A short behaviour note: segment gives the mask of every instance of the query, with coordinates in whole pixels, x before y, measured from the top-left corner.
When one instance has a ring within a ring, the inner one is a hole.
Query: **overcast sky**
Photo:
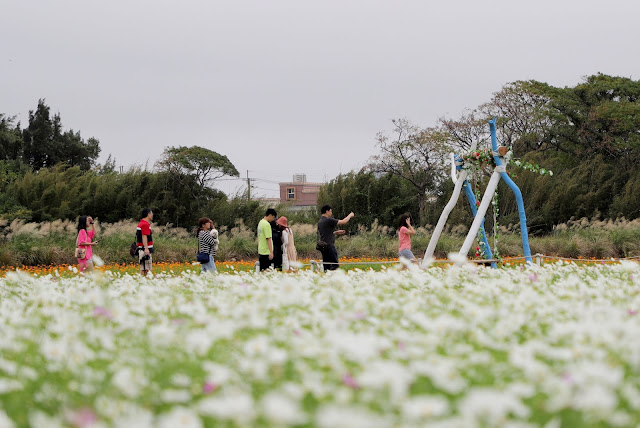
[[[375,152],[375,133],[390,129],[392,118],[406,117],[419,126],[432,126],[440,116],[454,117],[489,100],[505,83],[533,78],[558,86],[574,86],[584,77],[598,72],[640,79],[639,30],[640,2],[633,0],[476,1],[379,0],[250,0],[246,1],[186,0],[179,1],[0,0],[0,113],[16,115],[24,127],[39,98],[45,98],[53,112],[60,112],[64,128],[80,130],[83,138],[97,137],[102,149],[100,163],[111,153],[119,166],[154,164],[166,146],[199,145],[228,156],[241,173],[256,178],[254,194],[277,196],[277,181],[289,181],[294,173],[306,173],[309,181],[321,181],[364,165]],[[224,181],[218,186],[230,194],[244,184],[239,181]]]

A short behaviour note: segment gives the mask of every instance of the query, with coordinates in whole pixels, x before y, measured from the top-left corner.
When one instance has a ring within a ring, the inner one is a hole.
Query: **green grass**
[[[619,225],[600,227],[560,228],[552,234],[544,236],[529,236],[532,255],[538,253],[550,256],[578,258],[616,258],[640,256],[640,227],[633,222],[626,222]],[[10,225],[0,230],[0,266],[24,266],[76,264],[73,254],[75,242],[75,231],[38,225],[9,233]],[[375,226],[372,230],[361,230],[357,233],[338,238],[336,243],[341,258],[397,258],[397,238],[393,232]],[[156,252],[155,262],[188,262],[194,260],[196,251],[196,239],[184,230],[159,227],[154,232]],[[129,248],[134,236],[127,227],[104,225],[104,234],[100,230],[97,235],[98,244],[93,251],[109,264],[131,262]],[[243,229],[221,233],[219,250],[216,259],[220,261],[256,260],[256,239],[251,229]],[[303,233],[295,235],[296,247],[300,258],[321,259],[320,253],[315,250],[316,237],[314,227],[308,226]],[[497,249],[503,257],[521,256],[523,252],[520,234],[516,232],[503,232],[498,235]],[[435,258],[446,258],[448,253],[458,251],[464,241],[465,235],[453,233],[444,233],[436,246]],[[420,228],[412,240],[413,253],[419,258],[427,246],[431,236],[429,231]],[[489,233],[489,243],[494,246],[493,236]]]

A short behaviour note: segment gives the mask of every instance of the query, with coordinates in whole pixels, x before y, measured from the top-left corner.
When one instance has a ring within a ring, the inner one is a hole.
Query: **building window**
[[[291,187],[289,188],[287,188],[287,200],[294,200],[295,198],[295,188]]]

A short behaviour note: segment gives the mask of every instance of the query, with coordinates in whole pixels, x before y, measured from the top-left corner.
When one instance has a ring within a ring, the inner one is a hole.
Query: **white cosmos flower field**
[[[14,271],[0,279],[0,427],[244,427],[249,426],[364,427],[562,427],[639,426],[640,414],[640,267],[629,262],[620,265],[583,267],[563,263],[497,270],[461,264],[448,268],[336,272],[329,273],[265,274],[245,273],[202,276],[190,272],[173,276],[161,274],[152,279],[112,273],[77,278],[37,277]]]

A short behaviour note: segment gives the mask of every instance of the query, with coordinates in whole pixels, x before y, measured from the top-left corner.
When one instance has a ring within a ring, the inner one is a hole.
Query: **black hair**
[[[208,223],[213,223],[211,219],[207,217],[203,217],[198,220],[198,227],[195,232],[195,236],[198,237],[201,230],[203,230],[203,226]]]
[[[326,204],[321,207],[321,214],[323,214],[327,212],[332,209],[330,205]]]
[[[408,227],[407,220],[408,219],[409,219],[412,217],[408,214],[403,214],[400,218],[398,229],[399,229],[404,226],[404,227]]]
[[[79,216],[78,221],[78,228],[77,226],[78,232],[85,228],[86,231],[87,217],[86,215],[82,215],[84,216]]]
[[[271,208],[268,208],[266,211],[266,212],[265,216],[274,215],[272,216],[277,217],[277,213],[275,209]]]
[[[141,213],[141,219],[143,219],[147,217],[148,215],[152,210],[151,208],[144,208]]]

